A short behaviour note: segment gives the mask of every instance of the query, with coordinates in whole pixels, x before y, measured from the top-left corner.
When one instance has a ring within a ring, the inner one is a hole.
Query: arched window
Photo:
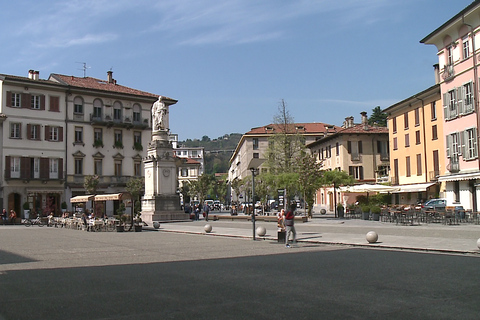
[[[113,105],[113,120],[116,121],[122,121],[122,106],[120,102],[116,101]]]
[[[133,122],[141,122],[141,108],[139,104],[134,104],[133,107]]]
[[[83,114],[84,112],[84,102],[82,98],[80,97],[75,97],[74,100],[74,110],[73,108],[74,114]]]
[[[92,117],[97,120],[101,120],[103,112],[102,111],[103,107],[103,103],[102,100],[98,99],[95,99],[93,103],[93,113]]]

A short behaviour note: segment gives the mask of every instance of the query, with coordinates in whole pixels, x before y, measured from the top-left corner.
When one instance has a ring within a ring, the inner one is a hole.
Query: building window
[[[447,51],[446,62],[447,66],[452,65],[453,65],[453,48],[452,46],[448,46],[446,49]]]
[[[58,179],[58,172],[59,162],[58,164],[59,159],[49,159],[49,178],[52,179]]]
[[[83,173],[83,159],[81,158],[75,158],[74,163],[74,173],[77,175],[82,175]]]
[[[398,142],[397,137],[394,137],[393,140],[393,150],[398,150]]]
[[[139,161],[135,161],[134,164],[134,175],[137,177],[141,176],[142,174],[141,162]]]
[[[417,166],[417,176],[421,176],[422,174],[422,167],[421,154],[417,154],[416,156]]]
[[[11,93],[11,107],[21,108],[21,94],[19,93]]]
[[[114,175],[118,177],[122,176],[122,161],[120,160],[115,160],[114,163]]]
[[[397,123],[396,118],[395,116],[392,120],[392,127],[393,133],[396,133],[397,131]]]
[[[75,127],[75,143],[83,143],[83,127]]]
[[[11,123],[10,126],[10,138],[20,139],[21,137],[21,124],[19,123]]]
[[[38,179],[40,176],[40,158],[33,158],[33,175],[34,179]]]
[[[74,114],[83,114],[84,110],[83,105],[83,99],[79,97],[76,97],[74,100],[74,111],[73,109]]]
[[[28,137],[28,139],[35,140],[40,140],[40,125],[27,125]]]
[[[134,133],[134,144],[142,144],[142,140],[141,133],[142,132],[136,131]]]
[[[198,153],[197,150],[192,150],[192,157],[198,157]]]
[[[416,145],[419,145],[421,142],[420,130],[418,130],[415,132],[416,140]]]
[[[409,177],[411,176],[410,159],[410,156],[407,156],[406,159],[406,176]]]
[[[94,140],[95,142],[100,141],[98,142],[103,142],[103,137],[102,128],[94,128]]]
[[[114,133],[114,146],[119,148],[123,148],[122,135],[122,131],[120,130],[115,130]]]
[[[421,109],[417,108],[414,110],[415,120],[415,126],[419,126],[420,124],[420,110]]]
[[[133,107],[133,122],[141,122],[141,107],[137,104],[136,103]]]
[[[10,177],[13,178],[20,178],[20,161],[21,161],[20,157],[11,157],[10,164]]]
[[[431,102],[431,120],[436,120],[437,116],[436,111],[436,102],[434,101],[435,102]]]
[[[349,166],[349,175],[353,177],[354,179],[359,180],[364,180],[363,170],[363,166]]]
[[[253,158],[258,159],[259,157],[259,153],[253,153]]]
[[[478,154],[477,147],[477,129],[475,128],[471,128],[464,131],[465,150],[464,151],[463,156],[465,160],[469,160],[477,158]]]
[[[339,144],[340,143],[336,142],[336,156],[339,156],[339,150],[340,152],[339,148]]]
[[[188,177],[188,169],[186,168],[182,168],[181,171],[181,176],[184,177]]]
[[[119,102],[115,102],[113,106],[113,113],[114,121],[121,121],[122,119],[122,107],[120,103]]]
[[[463,59],[467,59],[470,55],[470,48],[468,36],[464,36],[466,37],[462,38],[463,57]]]
[[[456,180],[458,181],[454,181],[454,199],[455,203],[460,203],[460,181]]]
[[[463,110],[459,110],[460,115],[461,114],[468,114],[474,111],[473,93],[472,86],[473,88],[472,82],[470,82],[465,84],[461,87],[463,88],[460,96],[459,99],[463,99]],[[462,105],[459,101],[460,107],[460,109],[462,109]]]
[[[97,175],[101,176],[102,174],[102,164],[103,160],[101,159],[94,159],[94,174]]]
[[[446,142],[447,150],[446,150],[448,158],[452,158],[457,159],[461,152],[459,146],[460,134],[459,132],[455,132],[446,136],[447,140]]]
[[[405,134],[405,147],[409,147],[410,146],[409,141],[409,134]]]
[[[49,127],[49,140],[52,141],[59,141],[59,128],[57,127]]]
[[[438,139],[437,130],[437,125],[433,125],[432,128],[432,140],[436,140]]]
[[[408,129],[409,128],[408,117],[408,112],[405,112],[404,115],[404,129]]]
[[[40,100],[41,100],[39,95],[31,95],[31,108],[34,109],[40,110],[41,109],[41,105]]]
[[[449,120],[457,117],[458,113],[457,114],[456,94],[456,90],[451,90],[446,93],[445,93],[443,97],[444,99],[445,120]]]
[[[97,120],[101,120],[102,118],[102,112],[103,104],[101,100],[97,99],[95,99],[93,105],[93,113],[92,118],[96,119]]]
[[[258,138],[253,138],[253,150],[257,150],[259,147]]]

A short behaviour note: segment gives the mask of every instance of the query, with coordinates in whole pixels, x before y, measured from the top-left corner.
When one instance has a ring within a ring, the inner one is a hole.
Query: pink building
[[[480,31],[480,1],[475,1],[419,42],[426,44],[432,44],[437,46],[439,63],[437,67],[443,105],[444,115],[443,131],[445,138],[445,157],[446,169],[438,180],[443,183],[441,193],[447,200],[448,205],[462,204],[466,209],[477,211],[479,206],[480,192],[477,186],[480,186],[480,163],[478,157],[478,130],[479,124],[478,105],[479,89],[478,82],[479,78],[478,67],[478,51]]]

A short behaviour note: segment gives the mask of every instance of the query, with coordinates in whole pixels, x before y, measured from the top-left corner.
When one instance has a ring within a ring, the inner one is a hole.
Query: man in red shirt
[[[295,215],[294,213],[296,208],[296,204],[292,204],[289,211],[286,213],[285,218],[286,235],[285,239],[286,247],[289,248],[290,246],[289,242],[291,239],[292,243],[292,244],[296,243],[296,233],[294,225],[294,219]]]

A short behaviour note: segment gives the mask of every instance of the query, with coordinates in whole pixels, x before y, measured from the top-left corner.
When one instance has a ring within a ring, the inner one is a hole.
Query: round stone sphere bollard
[[[260,227],[257,227],[256,232],[257,235],[261,237],[265,236],[266,232],[266,228],[262,226],[258,226]]]
[[[206,224],[204,227],[204,230],[206,233],[210,233],[212,230],[212,226],[210,224]]]
[[[153,226],[155,229],[159,229],[160,225],[161,224],[157,221],[155,221],[154,223],[153,221]]]
[[[477,241],[477,246],[480,250],[480,237]]]
[[[373,243],[377,242],[378,238],[378,234],[374,231],[371,231],[366,234],[366,239],[369,243]]]

